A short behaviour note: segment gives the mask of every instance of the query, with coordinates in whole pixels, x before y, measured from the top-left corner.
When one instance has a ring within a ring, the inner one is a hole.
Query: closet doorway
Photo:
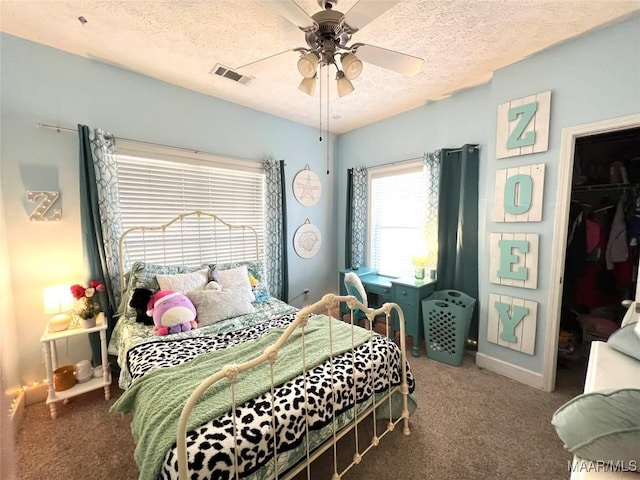
[[[604,340],[619,326],[625,311],[621,300],[635,298],[640,250],[640,115],[625,117],[563,130],[558,183],[557,209],[554,228],[552,284],[559,286],[550,290],[549,313],[558,312],[551,320],[547,334],[548,355],[545,361],[544,380],[545,390],[553,390],[556,385],[582,390],[591,341]]]

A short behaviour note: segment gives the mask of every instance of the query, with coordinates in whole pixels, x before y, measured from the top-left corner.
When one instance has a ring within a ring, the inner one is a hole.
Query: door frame
[[[570,203],[572,188],[572,175],[574,163],[575,140],[580,137],[611,132],[624,129],[640,127],[640,113],[586,124],[568,127],[562,129],[557,181],[556,204],[553,236],[552,257],[548,309],[550,322],[546,330],[545,347],[544,351],[549,353],[544,357],[543,368],[543,390],[551,392],[555,389],[559,332],[566,251]]]

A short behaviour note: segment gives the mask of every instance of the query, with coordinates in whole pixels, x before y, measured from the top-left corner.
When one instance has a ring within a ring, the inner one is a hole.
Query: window
[[[428,253],[432,254],[436,246],[429,231],[433,224],[427,217],[425,210],[427,191],[426,171],[422,161],[369,169],[368,182],[368,265],[378,269],[379,273],[392,276],[413,276],[415,270],[411,260],[415,256],[424,256]],[[435,223],[437,229],[437,219]]]
[[[117,171],[119,199],[123,231],[135,226],[146,225],[153,226],[161,224],[182,213],[198,210],[214,213],[228,223],[252,225],[257,231],[261,259],[264,247],[264,172],[261,163],[221,157],[166,147],[150,146],[134,142],[120,141],[118,145],[118,156]],[[157,248],[149,247],[149,233],[144,240],[147,247],[142,252],[142,236],[138,241],[134,238],[127,241],[127,257],[135,260],[143,258],[148,262],[196,264],[214,259],[219,262],[243,260],[247,251],[251,253],[255,252],[254,238],[238,231],[230,232],[225,229],[203,232],[199,226],[185,222],[184,230],[192,227],[194,236],[201,235],[216,239],[216,246],[211,245],[211,252],[204,251],[194,243],[193,252],[185,252],[177,238],[172,248],[165,234],[158,234]]]

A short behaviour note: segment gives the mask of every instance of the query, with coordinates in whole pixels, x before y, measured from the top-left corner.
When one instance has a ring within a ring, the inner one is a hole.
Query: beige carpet
[[[542,392],[477,367],[471,354],[467,354],[462,367],[452,367],[423,357],[409,359],[416,380],[417,411],[410,419],[411,434],[405,437],[399,428],[381,440],[380,446],[365,456],[362,462],[344,476],[344,480],[376,479],[411,480],[460,480],[481,479],[494,480],[565,479],[569,477],[567,463],[571,457],[563,448],[550,423],[551,415],[560,405],[582,390],[581,371],[574,377],[571,371],[558,371],[561,387],[554,393]],[[16,456],[19,480],[73,480],[78,479],[101,480],[126,480],[139,478],[133,458],[134,446],[129,427],[130,417],[107,412],[120,390],[113,384],[111,401],[105,401],[102,389],[70,400],[69,404],[61,406],[58,420],[52,420],[44,403],[27,406],[23,424],[18,434]],[[316,462],[311,479],[331,479],[332,462],[326,455]],[[346,438],[338,448],[342,457],[350,458],[353,451]]]

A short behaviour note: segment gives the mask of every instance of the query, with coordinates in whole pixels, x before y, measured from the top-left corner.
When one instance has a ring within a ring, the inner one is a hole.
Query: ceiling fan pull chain
[[[330,143],[329,130],[329,117],[327,113],[327,127],[326,137],[327,135],[326,145],[326,157],[327,167],[326,174],[329,175],[329,147]],[[328,104],[327,106],[327,111],[328,113]]]
[[[329,83],[329,65],[327,65],[326,70],[326,83],[327,87],[326,102],[327,102],[326,109],[326,143],[327,155],[326,159],[327,163],[327,167],[326,174],[329,175],[329,150],[330,138],[329,133],[330,129],[329,122],[329,110],[330,96],[328,91]]]
[[[319,93],[319,141],[322,142],[322,76],[319,74],[317,74],[318,79],[320,84]]]

